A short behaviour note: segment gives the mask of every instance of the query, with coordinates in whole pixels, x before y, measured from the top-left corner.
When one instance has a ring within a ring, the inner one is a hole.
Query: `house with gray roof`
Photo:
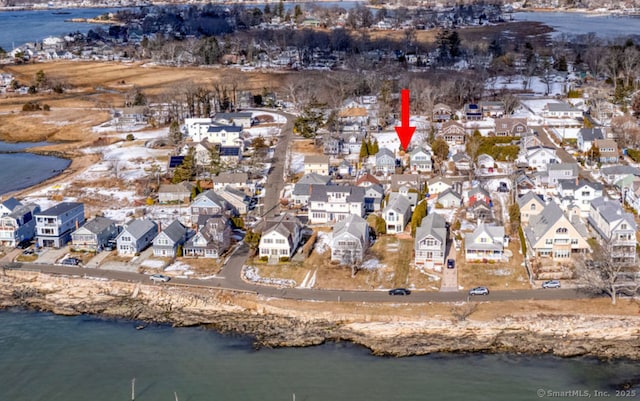
[[[310,189],[309,206],[309,222],[312,224],[322,224],[338,222],[346,218],[348,215],[353,214],[363,217],[365,213],[364,200],[365,188],[349,185],[333,185],[329,186],[312,184]]]
[[[369,227],[366,221],[362,217],[352,214],[345,219],[335,224],[332,231],[331,250],[331,260],[339,262],[344,265],[350,266],[354,264],[358,264],[363,261],[365,253],[369,246]]]
[[[177,254],[177,248],[185,243],[188,235],[188,230],[179,220],[175,220],[161,231],[153,240],[153,255],[159,257],[170,257],[183,256]]]
[[[243,128],[250,128],[252,125],[252,112],[234,112],[232,113],[216,113],[213,119],[215,123],[226,125],[232,125],[239,126]]]
[[[226,201],[236,213],[241,215],[245,215],[249,212],[250,197],[244,192],[229,186],[224,188],[216,191],[216,195],[217,194]]]
[[[296,205],[307,206],[311,192],[311,186],[314,185],[331,185],[331,177],[327,175],[322,175],[315,173],[310,173],[302,176],[298,182],[294,186],[292,194],[292,199],[294,204]]]
[[[604,131],[600,128],[582,128],[578,131],[577,138],[577,147],[581,152],[586,153],[590,151],[596,140],[605,138]]]
[[[469,172],[472,168],[472,162],[471,158],[467,153],[459,151],[459,152],[455,153],[451,158],[454,163],[456,170],[460,172]]]
[[[364,187],[364,205],[365,213],[369,213],[377,211],[381,209],[382,200],[384,199],[384,190],[381,184],[376,185],[371,185]]]
[[[71,233],[85,223],[84,206],[82,203],[74,202],[62,202],[52,207],[35,214],[36,226],[37,243],[39,247],[49,247],[60,248],[67,244],[71,239]]]
[[[159,232],[159,226],[153,221],[146,219],[138,219],[132,221],[126,225],[116,239],[117,249],[118,255],[123,256],[133,256],[139,253],[150,245],[151,245],[153,240]]]
[[[382,212],[382,216],[386,223],[386,234],[392,234],[403,232],[406,226],[409,222],[411,218],[411,205],[409,200],[403,195],[398,194],[392,198],[390,197],[389,202]]]
[[[415,265],[423,265],[428,268],[433,268],[440,270],[443,265],[446,256],[447,234],[446,221],[442,216],[436,213],[431,213],[423,218],[420,225],[416,230],[414,249],[415,251]]]
[[[439,204],[445,208],[457,208],[461,206],[463,201],[462,195],[450,188],[449,188],[444,191],[438,194],[437,200],[437,204]]]
[[[301,239],[302,224],[296,216],[287,213],[265,221],[265,228],[262,234],[259,245],[259,254],[261,258],[266,258],[271,262],[276,262],[284,258],[290,259],[295,253]]]
[[[118,234],[118,228],[115,221],[104,217],[97,216],[87,222],[81,227],[74,231],[71,235],[71,248],[76,251],[95,252],[99,252],[107,246],[109,241],[114,240]]]
[[[409,155],[410,170],[413,172],[431,172],[433,168],[432,156],[432,152],[424,147],[418,146],[411,151]]]
[[[227,212],[230,208],[228,202],[221,196],[212,190],[208,190],[201,193],[190,203],[190,208],[192,219],[192,223],[196,223],[199,215],[215,215]]]
[[[558,193],[563,203],[570,202],[576,204],[580,209],[580,214],[585,218],[589,213],[591,202],[595,199],[603,195],[603,186],[601,183],[588,181],[583,179],[575,178],[577,179],[563,180],[558,180],[557,187]]]
[[[15,198],[11,197],[7,199],[0,203],[0,217],[5,216],[9,214],[14,211],[17,207],[22,206],[22,203]]]
[[[304,174],[317,173],[315,174],[328,176],[330,173],[330,156],[326,155],[321,155],[306,155],[304,158]]]
[[[386,148],[380,148],[378,152],[375,156],[375,161],[376,171],[386,173],[391,173],[395,172],[396,162],[396,158],[394,152]]]
[[[552,103],[548,103],[544,108],[543,112],[543,116],[549,118],[581,118],[583,115],[583,111],[570,105],[566,103],[560,102],[556,102]]]
[[[564,262],[569,261],[574,254],[585,253],[591,251],[586,239],[588,235],[585,227],[580,224],[578,220],[570,220],[555,202],[549,202],[539,214],[530,218],[528,226],[524,228],[524,233],[527,246],[527,252],[529,257],[542,259],[549,259],[553,261]]]
[[[548,177],[548,185],[552,187],[556,186],[559,180],[574,180],[578,178],[579,172],[579,167],[577,163],[557,163],[555,164],[550,164],[547,169]]]
[[[631,213],[624,212],[619,202],[604,197],[600,197],[592,200],[588,219],[588,223],[595,231],[600,242],[605,246],[614,262],[629,264],[635,264],[637,255],[636,248],[637,240],[636,235],[637,227],[634,217]]]
[[[193,237],[187,241],[183,247],[183,256],[188,257],[219,258],[230,248],[232,231],[230,220],[221,214],[216,216],[209,216]]]
[[[464,247],[465,249],[465,260],[469,262],[480,261],[502,261],[504,257],[504,247],[509,244],[505,238],[505,231],[503,226],[489,225],[481,221],[473,232],[465,235]]]
[[[247,173],[222,173],[217,176],[210,177],[212,182],[214,190],[218,190],[227,187],[231,187],[235,189],[241,190],[249,187],[249,181]]]
[[[541,213],[544,208],[546,204],[543,195],[540,195],[532,191],[530,191],[519,197],[516,201],[519,207],[520,211],[520,221],[523,226],[526,226],[531,218]]]
[[[556,149],[552,147],[544,146],[537,146],[529,148],[525,149],[526,160],[529,168],[534,168],[540,171],[546,171],[549,165],[557,163],[560,163],[560,160],[556,153]]]
[[[186,203],[190,202],[192,191],[195,186],[187,181],[184,181],[177,184],[164,184],[160,185],[158,192],[158,201],[160,204],[175,203]]]
[[[628,165],[614,165],[601,168],[600,171],[602,177],[607,184],[611,185],[615,185],[619,181],[623,180],[631,176],[640,177],[640,168],[634,166]]]
[[[0,245],[15,247],[21,242],[30,240],[34,238],[36,225],[34,215],[41,211],[40,206],[32,203],[29,204],[16,206],[9,214],[0,217]]]

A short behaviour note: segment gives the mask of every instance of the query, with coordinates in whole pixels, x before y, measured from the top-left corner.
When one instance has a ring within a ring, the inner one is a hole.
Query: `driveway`
[[[85,267],[90,268],[100,268],[101,265],[105,258],[106,258],[112,253],[108,251],[102,251],[96,255],[85,264]]]
[[[70,251],[68,246],[57,249],[53,248],[45,248],[34,263],[39,264],[55,264],[66,255]]]
[[[445,259],[445,264],[443,268],[440,292],[454,292],[459,290],[458,285],[458,272],[457,253],[454,246],[449,245],[449,251]],[[449,259],[453,259],[456,263],[456,267],[452,269],[447,268],[447,264],[446,261]]]

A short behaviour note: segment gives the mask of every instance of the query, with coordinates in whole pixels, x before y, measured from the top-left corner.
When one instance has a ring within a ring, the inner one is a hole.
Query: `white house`
[[[262,234],[259,245],[259,253],[260,257],[267,257],[271,262],[278,261],[282,258],[291,258],[295,253],[301,238],[302,223],[292,214],[284,214],[266,221],[265,228]]]
[[[416,229],[415,244],[415,263],[418,265],[424,265],[429,268],[441,268],[444,263],[446,255],[447,231],[445,219],[440,215],[436,213],[432,213],[422,219],[420,226]]]
[[[382,216],[386,223],[386,234],[392,234],[403,232],[406,226],[409,222],[411,218],[411,205],[409,200],[404,195],[396,194],[392,198],[391,195],[387,206],[383,209]]]
[[[619,202],[604,197],[600,197],[592,200],[588,220],[589,224],[593,227],[602,243],[607,249],[614,261],[629,264],[635,264],[637,255],[636,248],[637,241],[636,236],[637,226],[635,222],[634,217],[631,213],[624,212]]]
[[[553,164],[561,162],[556,153],[556,149],[551,147],[543,146],[534,146],[536,147],[526,148],[526,159],[530,168],[534,168],[540,171],[546,171],[548,165]]]
[[[362,262],[366,251],[369,246],[369,227],[366,221],[362,217],[352,214],[345,219],[335,224],[332,231],[331,252],[331,260],[336,261],[347,265],[356,264]]]
[[[504,227],[493,225],[486,225],[481,221],[472,233],[466,234],[464,243],[465,251],[465,259],[468,261],[482,261],[486,260],[495,261],[499,261],[503,260],[503,255],[504,247],[509,244],[506,243]]]
[[[335,185],[327,186],[314,184],[310,186],[309,207],[309,222],[312,224],[336,222],[343,220],[350,214],[354,214],[363,217],[365,213],[364,198],[365,192],[365,188],[348,185],[342,186]]]

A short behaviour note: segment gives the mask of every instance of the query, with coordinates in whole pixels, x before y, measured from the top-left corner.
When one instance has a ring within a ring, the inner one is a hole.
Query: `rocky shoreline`
[[[88,314],[168,324],[176,326],[204,326],[223,333],[232,332],[252,337],[256,347],[298,347],[315,345],[331,341],[347,341],[367,347],[373,354],[399,357],[443,352],[460,353],[470,352],[539,354],[546,353],[564,357],[589,356],[605,359],[624,358],[640,360],[640,318],[633,316],[610,316],[539,313],[509,315],[487,321],[474,320],[469,317],[463,320],[435,316],[424,319],[412,320],[366,315],[362,313],[342,314],[332,312],[328,303],[326,313],[285,309],[253,295],[240,295],[218,290],[107,281],[83,277],[61,277],[32,272],[5,270],[0,278],[0,308],[19,307],[65,315]]]

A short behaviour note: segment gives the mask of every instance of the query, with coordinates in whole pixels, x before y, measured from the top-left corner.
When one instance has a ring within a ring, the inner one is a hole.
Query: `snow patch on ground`
[[[331,248],[332,237],[332,233],[322,232],[318,232],[317,239],[314,248],[317,253],[322,254],[328,250],[332,249]]]
[[[377,258],[372,258],[367,260],[366,260],[361,264],[360,269],[367,270],[374,270],[386,267],[386,265],[381,263],[380,262]]]
[[[161,260],[156,260],[148,259],[141,262],[141,266],[144,267],[158,269],[164,268],[165,262]]]
[[[256,283],[281,287],[295,287],[296,283],[294,280],[288,279],[268,278],[262,277],[259,274],[259,269],[254,266],[243,266],[242,273],[243,277],[247,280]]]
[[[290,170],[293,174],[304,172],[304,162],[305,154],[298,153],[294,151],[291,155]]]

